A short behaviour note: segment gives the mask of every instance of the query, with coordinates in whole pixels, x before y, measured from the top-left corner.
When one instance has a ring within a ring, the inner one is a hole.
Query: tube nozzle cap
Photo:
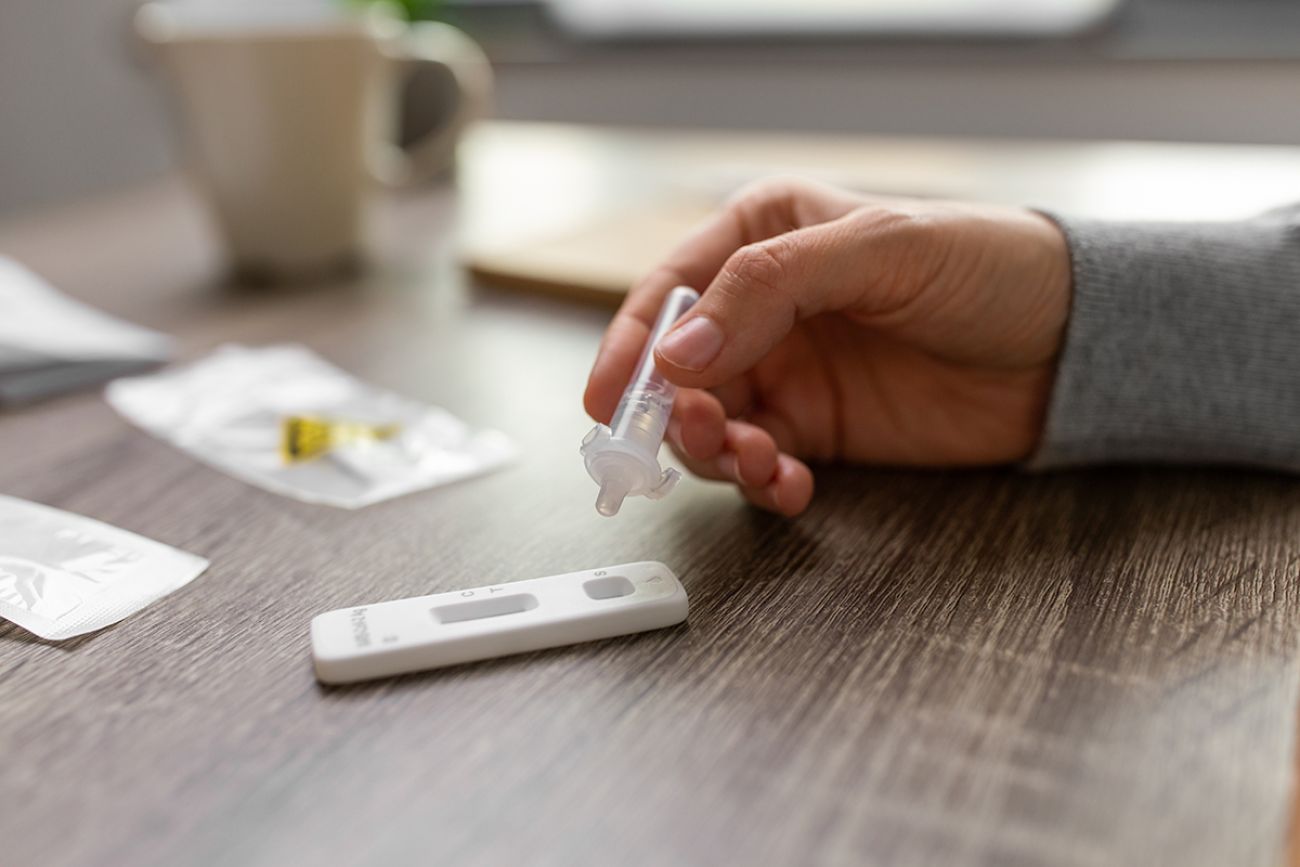
[[[596,509],[601,516],[612,517],[618,513],[630,489],[630,484],[624,479],[619,477],[605,479],[601,486],[596,502]]]

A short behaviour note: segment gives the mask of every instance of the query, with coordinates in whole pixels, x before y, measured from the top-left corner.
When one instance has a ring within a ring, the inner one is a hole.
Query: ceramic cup
[[[183,153],[197,185],[210,206],[235,268],[242,273],[273,278],[309,276],[361,261],[366,246],[368,206],[376,187],[401,187],[447,171],[465,127],[485,113],[492,89],[492,71],[480,48],[460,31],[441,23],[407,24],[383,6],[345,8],[317,3],[173,2],[145,3],[136,14],[136,31],[152,46],[175,91],[184,133]],[[399,89],[408,74],[428,66],[440,67],[454,84],[454,104],[442,112],[446,122],[404,147],[396,145]]]

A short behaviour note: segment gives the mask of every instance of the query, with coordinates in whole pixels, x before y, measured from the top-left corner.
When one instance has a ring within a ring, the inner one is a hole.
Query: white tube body
[[[679,474],[673,469],[661,469],[657,456],[670,418],[677,389],[655,367],[653,350],[658,341],[700,297],[695,290],[683,286],[673,289],[665,299],[632,379],[622,397],[609,426],[597,425],[585,439],[581,448],[589,474],[601,488],[597,501],[597,512],[606,516],[617,514],[626,496],[643,495],[655,500],[667,494],[675,484]]]

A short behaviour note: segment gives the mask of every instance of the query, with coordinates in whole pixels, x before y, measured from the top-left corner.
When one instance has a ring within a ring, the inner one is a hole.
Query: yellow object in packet
[[[286,416],[281,422],[280,453],[284,463],[289,464],[312,460],[319,457],[337,446],[369,441],[378,441],[390,439],[400,433],[402,427],[397,424],[375,424],[310,416]]]
[[[430,406],[358,380],[301,346],[289,345],[252,348],[228,345],[197,361],[150,375],[116,380],[106,389],[106,400],[126,418],[209,465],[263,489],[304,502],[353,509],[489,472],[512,460],[517,452],[508,437],[498,431],[474,429],[441,407]]]

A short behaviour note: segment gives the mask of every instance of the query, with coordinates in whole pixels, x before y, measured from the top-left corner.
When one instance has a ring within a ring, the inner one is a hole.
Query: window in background
[[[1089,29],[1107,18],[1123,0],[796,0],[654,0],[548,0],[562,26],[579,35],[605,37],[696,35],[846,34],[987,35],[1064,35]]]

